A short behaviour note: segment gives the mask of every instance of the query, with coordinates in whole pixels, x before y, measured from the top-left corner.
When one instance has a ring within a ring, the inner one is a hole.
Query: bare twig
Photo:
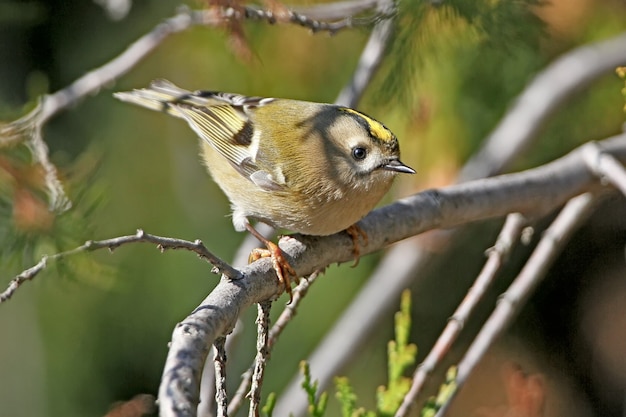
[[[362,18],[356,18],[351,15],[343,15],[340,17],[335,17],[336,20],[330,19],[326,19],[332,21],[316,20],[301,12],[297,12],[292,10],[285,10],[285,15],[278,15],[271,11],[252,7],[246,7],[242,16],[239,16],[235,9],[231,9],[232,16],[239,19],[245,18],[252,19],[264,20],[271,24],[278,22],[286,22],[294,24],[310,29],[313,33],[322,32],[326,32],[333,35],[341,30],[361,26],[372,24],[378,17]]]
[[[271,327],[269,334],[268,345],[271,349],[285,328],[296,315],[297,309],[307,293],[309,288],[316,280],[320,276],[320,271],[316,271],[304,279],[302,279],[293,292],[293,298],[291,303],[287,304],[277,319],[275,324]]]
[[[205,365],[202,377],[202,399],[198,411],[198,416],[212,416],[215,405],[212,394],[215,387],[214,379],[215,381],[214,367]],[[228,405],[228,411],[227,415],[235,415],[243,403],[245,397],[249,391],[252,374],[254,367],[254,361],[249,369],[241,375],[242,381]],[[233,259],[233,267],[248,265],[249,253],[260,244],[257,238],[250,234],[246,234],[242,242],[237,250]],[[264,223],[257,223],[255,226],[258,232],[270,239],[274,233],[274,229]],[[237,331],[241,324],[241,320],[239,320],[233,331],[228,337],[226,345],[226,352],[230,351],[229,347],[236,339],[241,332]],[[301,284],[294,289],[294,302],[289,305],[295,308],[298,289],[305,280],[301,280]]]
[[[360,100],[366,88],[370,83],[372,78],[378,69],[388,45],[394,26],[394,21],[391,17],[386,19],[380,20],[374,28],[365,47],[362,52],[356,69],[349,83],[343,88],[335,102],[337,104],[351,107],[355,107]],[[381,16],[393,16],[395,12],[396,3],[392,0],[380,0],[378,7]]]
[[[193,242],[184,240],[166,237],[162,237],[146,233],[140,228],[135,235],[128,235],[105,240],[93,241],[87,241],[82,245],[71,250],[43,257],[36,265],[20,273],[9,283],[8,287],[4,292],[0,293],[0,304],[10,299],[18,288],[27,281],[31,280],[37,276],[41,271],[45,269],[50,261],[59,261],[70,256],[83,252],[91,251],[106,248],[112,251],[118,247],[129,243],[144,242],[155,243],[162,252],[169,249],[185,249],[194,252],[201,258],[213,265],[215,273],[221,273],[232,279],[236,279],[241,276],[241,273],[209,251],[199,239]]]
[[[276,295],[280,290],[277,285],[275,273],[270,263],[261,261],[242,269],[243,277],[238,280],[222,279],[220,283],[193,312],[175,327],[165,364],[159,392],[160,416],[196,416],[199,397],[199,383],[209,346],[219,337],[229,334],[235,325],[239,314],[246,308],[257,302],[268,299]]]
[[[267,345],[268,353],[270,353],[275,343],[282,332],[287,325],[295,316],[298,307],[306,294],[308,289],[319,276],[319,272],[315,272],[305,279],[300,280],[300,283],[293,289],[293,298],[291,303],[287,304],[270,330]],[[247,394],[249,390],[255,365],[254,362],[242,376],[242,380],[235,394],[231,400],[229,405],[228,412],[231,415],[235,415],[241,406],[244,398]]]
[[[251,403],[249,411],[249,417],[259,417],[261,405],[261,391],[266,365],[270,352],[268,347],[268,343],[270,320],[270,313],[272,302],[266,300],[258,303],[257,330],[257,353],[255,359],[255,364],[251,382],[250,399]]]
[[[243,405],[244,399],[249,392],[252,376],[254,369],[254,364],[246,370],[241,376],[242,380],[229,404],[229,408],[228,411],[229,415],[235,415],[241,407]]]
[[[200,417],[213,417],[217,409],[216,398],[216,393],[217,385],[214,361],[207,360],[205,363],[201,379],[200,394],[201,392],[200,402],[198,407],[197,414]],[[232,350],[233,345],[237,344],[237,339],[244,330],[244,325],[242,320],[238,319],[233,330],[229,333],[224,347],[225,355],[229,355]],[[230,408],[230,403],[226,397],[227,405]],[[225,409],[225,415],[229,415]]]
[[[425,359],[417,368],[414,374],[411,388],[404,398],[400,407],[396,412],[395,417],[404,417],[409,413],[429,376],[446,355],[472,313],[494,280],[512,249],[521,236],[526,220],[520,213],[513,213],[508,216],[494,246],[488,252],[488,260],[470,290],[449,321],[446,327]]]
[[[379,4],[388,0],[349,0],[345,1],[338,1],[330,3],[317,4],[313,4],[305,6],[294,6],[289,8],[297,13],[305,15],[312,19],[327,21],[331,21],[343,19],[349,16],[355,16],[367,11],[377,9],[379,8]]]
[[[227,360],[225,347],[226,337],[218,337],[214,343],[214,358],[215,380],[216,389],[215,392],[215,399],[217,411],[217,417],[227,417],[228,399],[226,388],[226,364]]]
[[[49,209],[52,211],[62,212],[71,208],[71,203],[64,190],[61,182],[58,177],[56,168],[49,159],[48,148],[42,137],[42,127],[45,122],[42,119],[42,108],[41,101],[30,113],[19,119],[0,128],[0,148],[7,146],[11,146],[24,141],[29,147],[35,161],[39,162],[44,170],[44,177],[49,200]]]
[[[496,308],[483,327],[459,364],[456,380],[457,389],[436,415],[443,416],[456,394],[462,387],[470,374],[483,357],[487,350],[499,336],[503,333],[518,314],[534,291],[545,276],[549,268],[560,253],[573,234],[592,213],[597,197],[590,193],[585,193],[570,200],[547,230],[518,276],[500,299]]]

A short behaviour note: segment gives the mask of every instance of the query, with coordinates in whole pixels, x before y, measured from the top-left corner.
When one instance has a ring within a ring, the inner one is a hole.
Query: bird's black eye
[[[357,160],[362,160],[366,158],[367,154],[367,152],[365,148],[361,147],[354,147],[352,151],[352,156]]]

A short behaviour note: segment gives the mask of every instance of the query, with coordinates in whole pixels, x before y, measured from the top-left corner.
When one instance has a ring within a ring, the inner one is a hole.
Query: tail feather
[[[231,106],[242,110],[245,112],[249,109],[265,105],[273,101],[273,98],[251,97],[238,94],[212,91],[198,91],[192,92],[178,87],[169,81],[162,79],[157,79],[151,83],[148,88],[141,89],[137,89],[127,92],[117,92],[112,95],[122,101],[138,105],[152,110],[164,112],[179,118],[186,118],[179,107],[195,107],[200,109],[204,109],[216,106]]]
[[[154,80],[148,88],[140,89],[136,89],[132,91],[114,93],[113,96],[119,100],[141,106],[153,110],[167,113],[176,117],[183,118],[183,116],[176,106],[171,104],[180,103],[185,103],[192,94],[190,91],[179,88],[167,80]]]

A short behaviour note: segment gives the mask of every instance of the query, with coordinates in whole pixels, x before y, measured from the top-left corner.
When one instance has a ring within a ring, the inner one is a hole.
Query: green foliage
[[[363,408],[357,408],[357,397],[350,384],[348,378],[342,377],[335,378],[335,383],[337,391],[336,396],[341,406],[341,417],[374,417],[377,415],[373,412],[367,411]]]
[[[395,340],[390,341],[388,345],[388,383],[387,387],[380,386],[377,393],[377,403],[378,415],[383,416],[389,416],[393,415],[399,406],[410,387],[411,379],[403,376],[407,369],[414,364],[417,354],[417,346],[409,343],[411,320],[411,304],[410,291],[406,290],[402,293],[400,309],[395,315]]]
[[[520,51],[531,50],[536,52],[541,36],[544,32],[544,25],[531,9],[541,4],[539,0],[505,1],[495,1],[483,0],[475,1],[457,0],[446,2],[430,2],[400,1],[398,9],[397,29],[392,42],[391,56],[384,71],[385,84],[381,91],[385,100],[391,100],[399,96],[406,100],[416,99],[415,91],[407,86],[415,85],[417,77],[421,78],[425,68],[433,63],[445,73],[447,68],[453,68],[459,79],[465,79],[469,73],[463,73],[467,68],[475,75],[491,68],[501,68],[503,62],[501,54],[512,56]],[[485,50],[490,51],[491,55],[479,57]],[[471,67],[463,63],[471,63]]]
[[[301,371],[304,377],[304,379],[301,386],[305,391],[307,395],[308,407],[308,412],[311,417],[322,417],[325,412],[327,404],[328,396],[326,392],[321,393],[318,397],[317,392],[319,384],[317,380],[312,381],[310,373],[310,369],[309,365],[306,361],[302,361],[300,364]]]
[[[341,417],[359,417],[392,416],[398,408],[410,387],[411,379],[404,376],[407,369],[414,364],[417,354],[417,346],[409,343],[411,323],[411,300],[410,291],[406,290],[402,293],[400,309],[395,315],[395,339],[388,343],[388,385],[379,387],[377,391],[377,411],[367,411],[361,407],[357,407],[357,397],[348,379],[344,377],[335,377],[336,396],[341,406]],[[312,383],[308,363],[302,361],[301,368],[304,378],[302,386],[307,394],[309,406],[309,415],[317,417],[321,417],[326,409],[326,393],[321,394],[319,400],[316,399],[318,385],[317,381]]]
[[[277,397],[275,392],[271,392],[268,396],[265,404],[262,408],[262,412],[268,417],[272,417],[274,408],[276,404]]]
[[[455,393],[457,386],[456,382],[457,368],[455,367],[451,367],[446,374],[446,380],[440,387],[438,396],[429,398],[426,403],[420,414],[421,417],[434,417],[439,410],[451,397]]]

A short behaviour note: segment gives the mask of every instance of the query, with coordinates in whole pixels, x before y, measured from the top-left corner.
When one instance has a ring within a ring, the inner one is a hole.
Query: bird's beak
[[[415,174],[416,172],[415,170],[404,164],[401,161],[397,159],[392,159],[382,166],[381,168],[385,170],[397,172],[402,173]]]

